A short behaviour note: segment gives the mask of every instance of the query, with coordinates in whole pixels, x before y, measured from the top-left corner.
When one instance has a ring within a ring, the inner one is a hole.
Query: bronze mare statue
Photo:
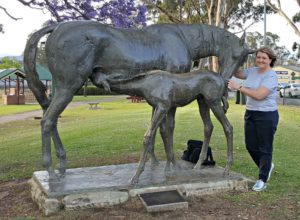
[[[52,167],[51,148],[51,137],[52,137],[60,163],[59,170],[61,174],[65,173],[66,154],[59,136],[57,128],[57,118],[71,101],[75,93],[89,77],[92,81],[100,74],[109,74],[113,80],[130,79],[143,72],[156,69],[166,70],[175,73],[190,72],[191,61],[213,55],[219,57],[220,73],[227,80],[245,60],[250,51],[242,38],[240,39],[226,30],[203,24],[187,25],[164,24],[148,26],[142,29],[118,29],[92,21],[72,21],[43,28],[32,35],[27,43],[24,54],[24,69],[26,73],[29,88],[31,89],[44,112],[41,122],[42,138],[42,156],[43,164],[49,172],[50,179],[56,177]],[[50,99],[46,96],[45,87],[38,77],[35,60],[37,52],[37,45],[40,39],[50,32],[46,45],[46,55],[53,82],[55,86],[55,95]]]
[[[132,179],[132,183],[137,183],[140,175],[144,169],[148,152],[154,152],[155,133],[160,126],[160,133],[163,139],[165,150],[167,156],[166,171],[170,171],[170,162],[176,169],[176,163],[173,151],[173,135],[175,123],[175,116],[176,108],[184,106],[197,99],[200,114],[204,124],[204,141],[200,157],[195,168],[200,168],[206,157],[209,144],[213,129],[213,125],[210,116],[210,108],[222,125],[227,141],[227,163],[223,174],[228,174],[233,161],[233,129],[225,114],[227,110],[228,106],[227,100],[224,96],[227,88],[223,77],[213,72],[207,71],[195,71],[187,73],[178,74],[174,74],[164,71],[156,70],[143,75],[137,76],[130,80],[116,81],[108,79],[110,76],[99,75],[93,80],[97,86],[103,85],[103,80],[109,89],[118,93],[132,95],[137,95],[145,98],[148,103],[153,107],[152,119],[148,129],[145,134],[143,143],[144,149],[141,155],[139,165],[135,175]]]

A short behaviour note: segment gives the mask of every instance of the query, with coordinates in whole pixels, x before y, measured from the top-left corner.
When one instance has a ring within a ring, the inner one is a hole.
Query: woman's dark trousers
[[[273,143],[274,135],[276,131],[279,118],[278,111],[271,111],[267,112],[247,110],[244,117],[245,121],[244,127],[245,125],[245,139],[246,147],[253,160],[256,164],[259,169],[259,178],[265,182],[267,181],[272,161]]]

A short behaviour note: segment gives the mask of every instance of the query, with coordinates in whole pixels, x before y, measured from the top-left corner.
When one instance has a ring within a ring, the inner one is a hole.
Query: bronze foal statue
[[[194,169],[200,168],[206,157],[209,144],[213,129],[213,125],[210,116],[210,108],[222,125],[224,130],[227,141],[227,163],[223,174],[228,174],[233,161],[233,140],[232,127],[225,114],[228,108],[228,104],[225,95],[227,91],[226,83],[223,77],[216,73],[208,71],[196,71],[180,74],[174,74],[164,71],[156,70],[158,71],[152,71],[129,80],[118,81],[110,80],[108,75],[97,75],[92,79],[96,85],[101,87],[105,83],[105,88],[121,94],[137,95],[145,98],[149,105],[153,106],[153,111],[150,125],[144,136],[143,145],[144,149],[141,155],[138,168],[135,175],[132,179],[132,183],[137,183],[140,175],[144,169],[148,153],[153,154],[154,150],[155,135],[158,128],[160,127],[160,133],[163,140],[167,158],[166,171],[170,171],[170,162],[176,169],[176,162],[173,150],[173,135],[175,123],[175,116],[176,108],[184,106],[197,99],[199,110],[204,126],[204,140],[202,150],[199,159]]]

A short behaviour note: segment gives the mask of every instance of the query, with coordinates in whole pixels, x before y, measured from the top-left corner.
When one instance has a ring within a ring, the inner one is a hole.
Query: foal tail
[[[223,77],[223,79],[225,86],[223,95],[221,99],[223,106],[224,113],[226,114],[229,107],[228,96],[227,81],[227,79],[226,81]]]
[[[221,99],[222,101],[224,113],[226,114],[229,107],[228,98],[228,92],[226,87],[223,95]]]
[[[24,53],[24,70],[26,74],[28,85],[31,90],[44,111],[49,107],[50,101],[46,94],[46,88],[39,78],[38,74],[36,70],[36,64],[37,46],[40,39],[45,35],[52,32],[59,25],[57,24],[53,24],[55,25],[48,26],[41,29],[36,32],[31,36],[27,42],[26,47]]]

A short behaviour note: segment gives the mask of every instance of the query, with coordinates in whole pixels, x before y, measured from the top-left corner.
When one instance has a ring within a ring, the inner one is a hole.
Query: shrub
[[[86,87],[86,95],[117,95],[117,93],[111,92],[106,91],[105,89],[96,87],[97,86],[90,85]],[[84,86],[79,90],[77,91],[75,95],[84,95]]]

